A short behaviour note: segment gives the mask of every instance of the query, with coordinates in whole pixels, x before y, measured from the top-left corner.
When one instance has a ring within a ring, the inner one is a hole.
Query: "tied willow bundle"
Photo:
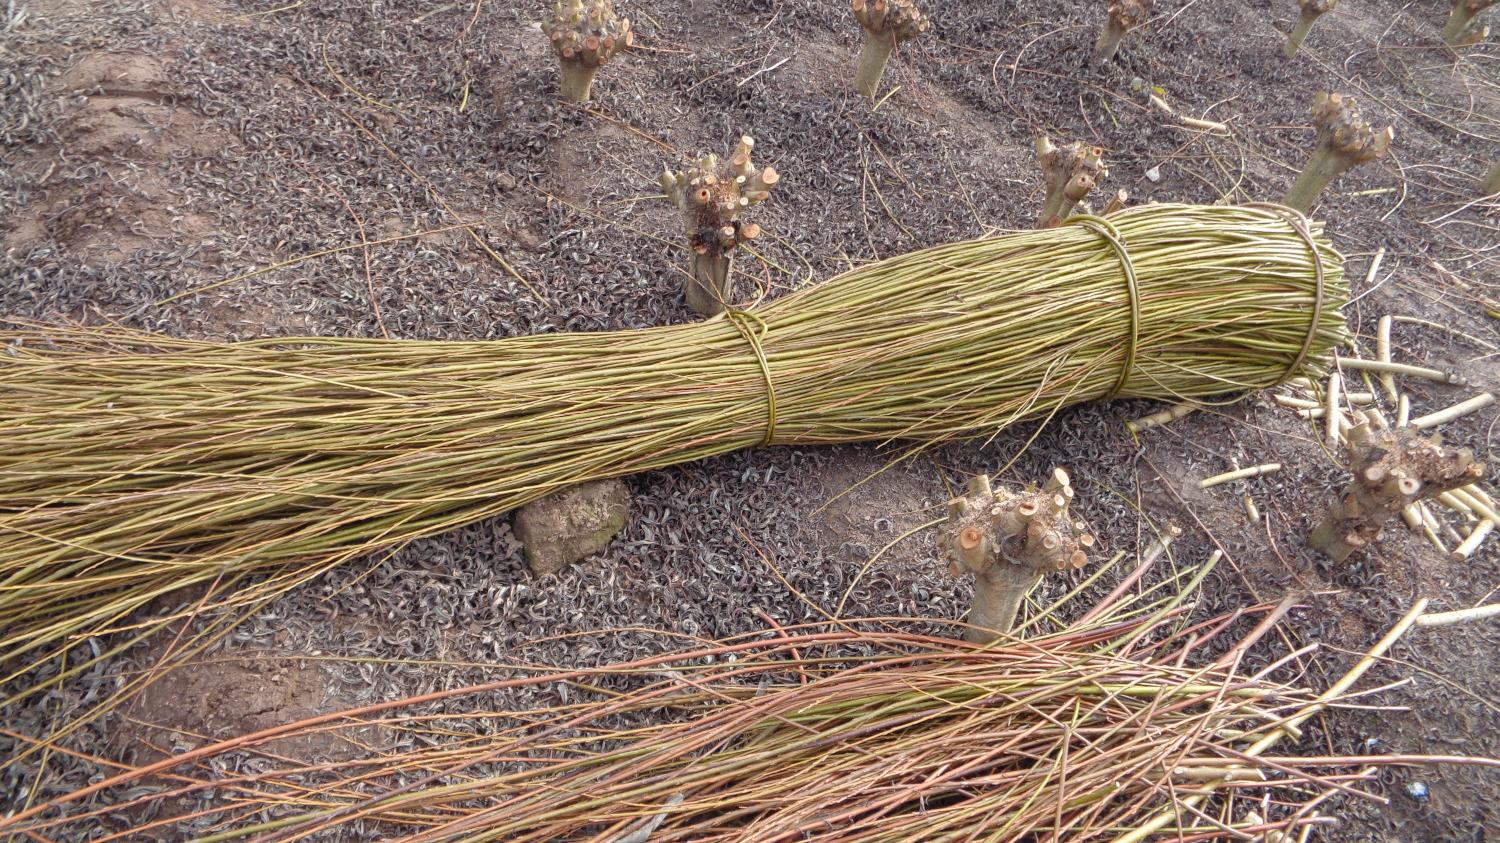
[[[945,439],[983,434],[1088,399],[1135,396],[1178,400],[1268,387],[1317,363],[1346,330],[1337,308],[1348,297],[1339,258],[1315,225],[1283,208],[1160,206],[1131,209],[1108,219],[1082,218],[1062,227],[947,245],[867,265],[749,312],[736,309],[707,322],[624,332],[537,335],[479,343],[316,338],[215,344],[103,329],[12,331],[0,371],[0,664],[30,651],[33,664],[77,635],[140,627],[131,612],[185,585],[210,586],[215,605],[234,605],[293,586],[335,564],[512,509],[568,485],[695,460],[754,445]],[[249,573],[269,575],[246,591]]]
[[[1192,840],[1294,839],[1298,829],[1320,822],[1319,804],[1374,773],[1374,765],[1421,762],[1408,756],[1362,759],[1270,754],[1300,724],[1339,699],[1422,612],[1417,607],[1342,679],[1320,694],[1296,686],[1291,667],[1307,648],[1244,668],[1246,655],[1277,626],[1290,601],[1187,624],[1179,606],[1211,566],[1181,571],[1137,592],[1130,584],[1151,563],[1143,563],[1105,600],[1069,626],[983,648],[901,629],[891,620],[802,626],[697,645],[630,662],[579,669],[498,667],[495,681],[318,716],[204,746],[85,785],[0,821],[0,831],[108,842],[174,832],[200,841],[366,839],[479,843],[483,841],[965,841],[982,829],[988,840]],[[567,685],[574,701],[539,709],[494,702],[515,692]],[[366,747],[354,757],[330,762],[297,746]],[[379,748],[367,747],[374,730],[385,732]]]

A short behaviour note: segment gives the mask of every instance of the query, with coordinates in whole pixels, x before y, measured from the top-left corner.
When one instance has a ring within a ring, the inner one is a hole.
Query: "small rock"
[[[1426,783],[1419,781],[1414,781],[1407,784],[1405,788],[1406,794],[1415,801],[1425,801],[1429,795],[1429,790]]]
[[[1153,166],[1145,171],[1144,175],[1150,182],[1155,183],[1159,182],[1161,178],[1160,166]]]
[[[583,484],[560,491],[520,508],[513,517],[513,532],[523,546],[523,554],[532,572],[538,576],[545,576],[602,550],[625,525],[629,504],[629,494],[622,481],[611,479]]]

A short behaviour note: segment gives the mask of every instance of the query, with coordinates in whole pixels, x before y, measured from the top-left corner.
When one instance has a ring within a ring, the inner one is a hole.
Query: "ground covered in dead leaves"
[[[849,90],[859,34],[844,3],[809,0],[621,0],[638,33],[638,49],[601,74],[588,108],[560,104],[539,3],[380,1],[10,0],[0,43],[0,315],[37,320],[104,322],[215,339],[312,334],[468,339],[651,326],[691,319],[681,302],[683,254],[673,209],[657,196],[656,173],[699,151],[727,152],[743,131],[784,178],[770,202],[752,214],[768,232],[741,267],[740,296],[777,295],[860,262],[1033,221],[1040,199],[1030,148],[1036,132],[1102,145],[1112,173],[1103,188],[1129,190],[1133,201],[1253,201],[1279,198],[1311,144],[1307,111],[1318,87],[1354,94],[1370,119],[1396,125],[1393,156],[1339,181],[1318,212],[1348,261],[1358,300],[1348,313],[1366,351],[1381,313],[1420,315],[1489,341],[1500,339],[1485,311],[1499,284],[1497,203],[1479,199],[1476,179],[1500,153],[1500,50],[1491,43],[1450,57],[1438,42],[1444,3],[1351,2],[1319,22],[1297,61],[1279,54],[1296,5],[1286,0],[1165,0],[1106,69],[1086,64],[1103,5],[1077,0],[931,3],[935,28],[893,61],[878,109]],[[632,477],[633,517],[603,556],[542,581],[527,574],[505,518],[488,521],[340,570],[276,602],[211,653],[211,665],[166,676],[137,702],[67,739],[67,749],[134,759],[321,711],[414,694],[490,675],[481,663],[524,659],[586,665],[658,651],[672,635],[714,637],[818,618],[848,594],[845,614],[961,616],[969,587],[948,577],[923,530],[964,476],[985,470],[1017,483],[1066,465],[1108,550],[1136,551],[1154,524],[1182,523],[1179,557],[1197,562],[1216,546],[1228,555],[1202,591],[1202,614],[1303,592],[1291,643],[1324,645],[1306,681],[1323,684],[1421,595],[1451,609],[1495,599],[1500,573],[1494,542],[1458,563],[1398,529],[1366,560],[1334,570],[1303,547],[1300,536],[1343,478],[1313,426],[1258,396],[1132,438],[1122,423],[1153,408],[1131,402],[1067,410],[1045,429],[1015,428],[984,442],[931,450],[881,472],[903,448],[764,449]],[[1500,755],[1500,632],[1492,625],[1414,632],[1379,676],[1409,681],[1379,700],[1408,710],[1345,711],[1305,735],[1320,751]],[[1500,779],[1470,768],[1444,768],[1381,781],[1388,805],[1342,802],[1343,825],[1319,835],[1336,840],[1486,840],[1500,835]],[[3,718],[6,729],[39,735],[154,659],[142,650]],[[1488,350],[1430,328],[1397,326],[1400,359],[1464,372],[1484,390],[1500,387]],[[54,753],[3,769],[0,798],[10,809],[85,783],[99,768],[83,758]],[[1287,466],[1274,477],[1200,492],[1201,477],[1272,460]],[[1489,412],[1443,430],[1495,465]],[[1138,77],[1182,114],[1226,123],[1225,135],[1190,129],[1131,90]],[[1419,408],[1438,409],[1471,393],[1417,382],[1405,384]],[[564,700],[563,686],[529,691],[535,704]],[[1241,495],[1250,493],[1265,517],[1247,523]],[[337,759],[349,746],[301,747]],[[1429,786],[1425,801],[1406,795],[1413,780]]]

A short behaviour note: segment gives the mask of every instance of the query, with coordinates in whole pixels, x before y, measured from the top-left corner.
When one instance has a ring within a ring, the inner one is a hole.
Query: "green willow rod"
[[[1349,298],[1340,259],[1314,222],[1280,208],[1152,205],[1048,229],[951,244],[872,263],[759,307],[703,322],[636,331],[536,335],[476,343],[310,338],[217,344],[124,331],[27,326],[0,335],[0,483],[0,664],[34,663],[58,652],[66,640],[116,629],[135,610],[171,590],[260,571],[274,576],[228,600],[243,603],[295,585],[348,559],[499,514],[571,484],[676,464],[761,444],[814,444],[978,436],[1072,403],[1116,396],[1182,400],[1260,389],[1319,366],[1346,331],[1339,307]]]

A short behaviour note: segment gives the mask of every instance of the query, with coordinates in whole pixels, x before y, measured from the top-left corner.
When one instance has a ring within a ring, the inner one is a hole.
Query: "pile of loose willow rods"
[[[0,665],[12,665],[1,680],[63,652],[78,637],[128,629],[148,635],[135,610],[186,586],[208,586],[214,605],[248,605],[355,557],[509,510],[571,484],[680,463],[755,445],[942,439],[989,434],[1019,419],[1046,416],[1071,403],[1107,397],[1192,398],[1263,388],[1318,367],[1346,330],[1338,308],[1348,297],[1340,260],[1316,224],[1277,208],[1155,205],[1057,227],[947,245],[870,264],[759,307],[703,322],[627,332],[547,334],[479,343],[318,338],[215,344],[102,328],[23,327],[0,334]],[[162,620],[198,610],[190,601],[168,610]]]
[[[1299,664],[1315,647],[1267,657],[1265,648],[1291,601],[1191,623],[1182,606],[1212,565],[1175,572],[1133,593],[1118,589],[1077,621],[983,647],[903,629],[897,618],[808,625],[694,645],[630,662],[586,668],[496,666],[497,678],[482,684],[326,714],[214,743],[153,763],[130,767],[0,821],[0,831],[111,841],[176,830],[203,841],[294,841],[349,836],[409,841],[931,841],[972,839],[977,828],[992,840],[1235,840],[1258,835],[1289,841],[1327,819],[1329,796],[1368,795],[1359,785],[1383,765],[1445,761],[1492,765],[1484,759],[1410,757],[1334,758],[1273,750],[1313,715],[1342,700],[1369,667],[1423,615],[1421,602],[1341,679],[1320,693],[1298,686]],[[544,708],[495,706],[495,694],[569,684],[576,702]],[[364,748],[352,758],[329,762],[288,749],[294,736],[306,747],[343,743]],[[1244,668],[1253,647],[1257,669]],[[1142,560],[1128,582],[1152,563]]]

